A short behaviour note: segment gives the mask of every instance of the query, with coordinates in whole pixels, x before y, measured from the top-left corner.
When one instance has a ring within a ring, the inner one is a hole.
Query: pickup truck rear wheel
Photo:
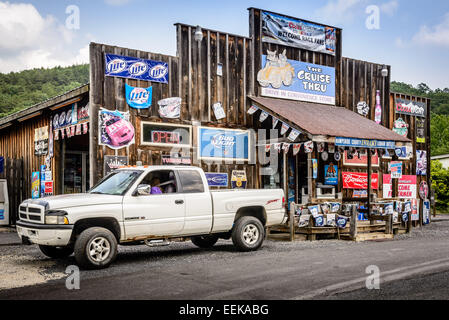
[[[244,252],[255,251],[259,249],[262,245],[264,240],[265,230],[260,220],[254,217],[241,217],[235,224],[232,233],[232,239],[234,244],[239,250]]]
[[[112,232],[107,229],[98,227],[93,227],[82,232],[78,237],[75,244],[75,258],[79,266],[86,269],[103,269],[109,267],[111,263],[115,260],[117,253],[117,241]]]
[[[193,237],[191,240],[193,244],[200,248],[207,249],[212,247],[216,244],[219,239],[219,237],[215,235],[205,235],[207,236],[203,236]]]
[[[74,253],[74,248],[70,246],[64,247],[55,247],[51,246],[39,245],[39,247],[42,253],[48,257],[56,259],[65,258],[69,256]]]

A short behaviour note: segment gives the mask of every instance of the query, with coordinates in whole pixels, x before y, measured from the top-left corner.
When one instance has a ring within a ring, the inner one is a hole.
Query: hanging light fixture
[[[201,42],[203,38],[203,34],[202,29],[199,25],[196,28],[196,30],[194,36],[195,41],[200,42]]]
[[[381,73],[383,78],[384,77],[388,77],[389,73],[389,71],[386,65],[385,64],[382,68]]]

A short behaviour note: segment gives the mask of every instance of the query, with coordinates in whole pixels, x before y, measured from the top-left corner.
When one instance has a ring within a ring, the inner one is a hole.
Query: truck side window
[[[179,173],[180,178],[182,187],[183,189],[183,193],[203,193],[205,192],[203,179],[202,178],[199,172],[191,170],[180,170]]]
[[[175,175],[173,171],[153,171],[146,176],[141,183],[141,185],[146,184],[152,186],[152,195],[163,194],[170,194],[177,193],[178,191]]]

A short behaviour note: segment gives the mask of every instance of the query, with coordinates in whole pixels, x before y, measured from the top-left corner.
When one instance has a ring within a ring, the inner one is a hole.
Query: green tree
[[[69,67],[57,67],[49,69],[40,68],[40,69],[27,70],[20,72],[14,72],[7,74],[0,74],[0,118],[46,100],[50,98],[64,93],[89,82],[89,65],[78,65]]]
[[[438,211],[446,213],[449,212],[449,170],[443,168],[441,162],[437,161],[431,161],[431,170],[432,186],[434,190],[435,194],[436,204]]]

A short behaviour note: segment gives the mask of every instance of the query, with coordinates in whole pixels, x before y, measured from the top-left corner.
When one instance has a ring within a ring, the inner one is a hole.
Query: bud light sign
[[[225,160],[232,160],[249,161],[249,154],[250,150],[249,148],[250,132],[248,131],[223,129],[199,128],[199,140],[200,158],[204,159]]]
[[[128,78],[132,79],[156,82],[168,84],[169,74],[169,70],[168,63],[123,56],[111,54],[105,54],[105,76]]]

